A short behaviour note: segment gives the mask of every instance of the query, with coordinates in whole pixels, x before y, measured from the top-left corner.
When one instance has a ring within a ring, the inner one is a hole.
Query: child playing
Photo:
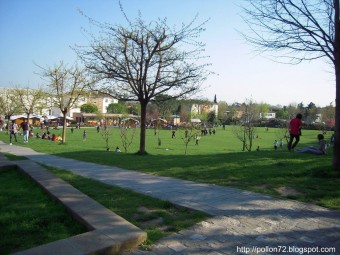
[[[277,150],[278,144],[277,140],[275,140],[273,146],[274,144],[274,149]]]

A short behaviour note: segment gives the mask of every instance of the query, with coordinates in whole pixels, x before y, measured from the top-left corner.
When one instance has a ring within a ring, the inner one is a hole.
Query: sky
[[[266,55],[257,53],[254,47],[244,41],[239,31],[246,32],[246,26],[240,16],[242,0],[121,0],[125,12],[128,18],[132,20],[141,12],[143,18],[148,21],[166,17],[169,25],[179,26],[183,23],[187,24],[198,14],[198,22],[209,19],[199,40],[206,44],[205,55],[209,56],[208,62],[212,65],[208,68],[218,75],[209,76],[204,85],[205,90],[199,92],[195,97],[213,100],[215,93],[218,101],[225,101],[229,104],[251,100],[260,103],[267,103],[271,105],[285,105],[303,103],[306,107],[311,101],[321,108],[335,102],[335,80],[332,67],[323,60],[317,60],[296,65],[281,64],[273,61]],[[89,24],[88,20],[80,14],[79,10],[95,20],[112,24],[124,24],[125,20],[117,0],[0,0],[0,87],[36,87],[45,85],[38,73],[42,71],[38,66],[51,67],[62,61],[70,65],[77,61],[77,57],[71,46],[80,45],[85,46],[89,44],[89,37],[83,30],[92,31],[93,27]]]

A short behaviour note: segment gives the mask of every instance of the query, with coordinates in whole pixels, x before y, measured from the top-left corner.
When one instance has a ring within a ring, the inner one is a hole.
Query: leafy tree
[[[305,107],[303,103],[304,102],[302,102],[298,104],[297,107],[300,111],[300,112],[304,112],[302,111],[306,108]]]
[[[127,108],[125,104],[119,103],[112,103],[108,105],[107,109],[107,113],[122,114],[128,113],[127,112]]]
[[[210,111],[207,115],[207,119],[208,123],[214,123],[214,122],[216,118],[216,116],[215,111]]]
[[[141,113],[141,108],[139,104],[128,102],[126,103],[127,109],[127,113],[130,114],[135,115],[139,115],[140,111]]]
[[[205,45],[196,40],[204,29],[205,22],[195,25],[196,18],[187,25],[183,25],[178,29],[168,26],[167,19],[160,19],[148,23],[139,16],[134,22],[127,19],[128,26],[119,25],[103,24],[99,22],[91,22],[101,30],[102,37],[98,38],[92,37],[89,47],[76,47],[76,51],[86,68],[99,80],[108,82],[99,82],[91,89],[103,92],[123,101],[138,101],[140,105],[141,127],[139,153],[145,155],[146,131],[146,113],[147,105],[157,96],[167,93],[173,98],[181,97],[198,91],[202,83],[207,77],[209,73],[206,69],[207,65],[202,64],[201,55]]]
[[[305,114],[304,118],[306,122],[306,123],[311,124],[313,124],[315,121],[317,117],[318,110],[316,106],[312,101],[311,104],[310,102],[306,108],[305,107],[304,116]]]
[[[80,111],[84,113],[96,113],[98,112],[98,108],[95,104],[89,103],[85,103],[87,104],[83,104],[80,108]]]
[[[165,94],[161,94],[157,96],[155,96],[154,103],[155,103],[158,109],[158,111],[162,117],[166,117],[166,116],[174,113],[178,107],[179,104],[177,100],[171,96]]]
[[[335,115],[336,123],[335,129],[337,134],[340,134],[340,29],[340,0],[248,0],[248,5],[244,7],[244,19],[251,31],[245,37],[250,43],[256,46],[263,51],[271,51],[279,54],[275,58],[290,63],[298,63],[322,58],[331,63],[334,68],[336,91],[336,111]],[[340,172],[340,135],[336,135],[335,138],[333,158],[333,168]]]
[[[270,108],[270,105],[266,103],[260,103],[259,105],[258,103],[256,107],[258,112],[262,114],[268,113]]]
[[[289,104],[287,108],[286,106],[286,109],[288,113],[288,119],[291,119],[296,116],[297,113],[302,112],[298,109],[297,105],[293,104],[290,104],[290,106]]]
[[[276,117],[279,119],[283,119],[287,120],[289,115],[288,110],[287,112],[287,107],[283,107],[283,108],[278,110],[276,114]]]
[[[321,109],[322,122],[323,120],[329,128],[334,128],[335,122],[334,115],[335,117],[335,108],[331,102],[329,105]]]
[[[228,105],[226,101],[219,101],[218,104],[218,119],[226,119],[227,115],[226,117],[226,113]]]

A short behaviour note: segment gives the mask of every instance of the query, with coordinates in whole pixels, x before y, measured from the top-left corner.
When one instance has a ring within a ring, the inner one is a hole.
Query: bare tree
[[[109,125],[108,126],[108,121],[106,117],[105,116],[105,121],[101,128],[100,129],[100,133],[105,142],[107,152],[108,151],[110,150],[110,139],[113,133],[113,127]]]
[[[335,116],[336,124],[335,129],[336,133],[334,146],[333,167],[335,170],[340,171],[340,101],[340,17],[340,0],[248,0],[249,5],[244,7],[244,19],[252,32],[248,34],[244,34],[246,39],[251,43],[259,47],[260,50],[280,53],[279,57],[285,62],[294,63],[299,63],[306,60],[312,60],[324,58],[330,62],[334,68],[335,72],[336,94],[336,109]]]
[[[87,69],[100,80],[92,89],[106,93],[122,101],[139,101],[141,108],[141,127],[139,153],[145,155],[146,117],[147,104],[158,95],[166,94],[176,98],[191,94],[199,90],[203,82],[209,74],[203,61],[202,51],[205,45],[196,40],[204,29],[205,22],[195,26],[196,18],[187,25],[183,25],[178,29],[170,27],[166,24],[166,19],[160,19],[148,23],[139,16],[133,23],[126,18],[128,22],[128,26],[104,24],[95,22],[101,31],[102,38],[92,37],[89,47],[83,47],[77,46],[75,50]]]
[[[286,144],[288,144],[289,140],[289,121],[287,120],[284,122],[280,122],[275,130],[275,135],[277,139],[278,140],[285,139]]]
[[[121,122],[119,127],[120,131],[120,135],[122,144],[125,152],[127,153],[129,148],[133,142],[136,131],[136,125],[129,125],[129,123],[127,122]]]
[[[185,155],[187,155],[188,146],[191,141],[196,141],[196,140],[200,133],[199,126],[194,124],[190,124],[192,125],[186,127],[183,134],[182,134],[181,138],[184,143],[185,147]]]
[[[245,108],[239,125],[237,125],[233,126],[232,131],[236,138],[240,140],[242,143],[242,151],[246,151],[244,150],[251,151],[252,149],[254,136],[255,136],[257,122],[259,118],[259,113],[255,111],[255,104],[250,100],[246,105],[245,103]]]
[[[62,142],[65,143],[66,141],[66,130],[67,124],[66,120],[67,114],[71,108],[75,105],[80,97],[86,94],[85,88],[89,86],[89,82],[83,70],[75,66],[71,67],[67,67],[62,61],[60,64],[42,70],[41,76],[48,81],[47,85],[50,90],[50,95],[51,99],[56,107],[58,107],[63,115],[63,125]]]
[[[21,107],[27,116],[27,123],[29,123],[30,115],[34,113],[39,107],[42,103],[42,101],[45,97],[46,94],[45,94],[41,88],[35,89],[34,89],[27,87],[23,88],[17,87],[16,89],[15,87],[15,92],[22,107]]]

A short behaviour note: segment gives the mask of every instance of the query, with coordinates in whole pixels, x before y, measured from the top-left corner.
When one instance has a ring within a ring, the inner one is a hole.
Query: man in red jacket
[[[288,145],[288,150],[294,149],[298,143],[300,139],[302,123],[301,118],[302,120],[302,115],[299,113],[298,113],[295,118],[290,121],[290,129],[289,127],[290,139]],[[293,143],[294,138],[295,138],[295,142]]]

